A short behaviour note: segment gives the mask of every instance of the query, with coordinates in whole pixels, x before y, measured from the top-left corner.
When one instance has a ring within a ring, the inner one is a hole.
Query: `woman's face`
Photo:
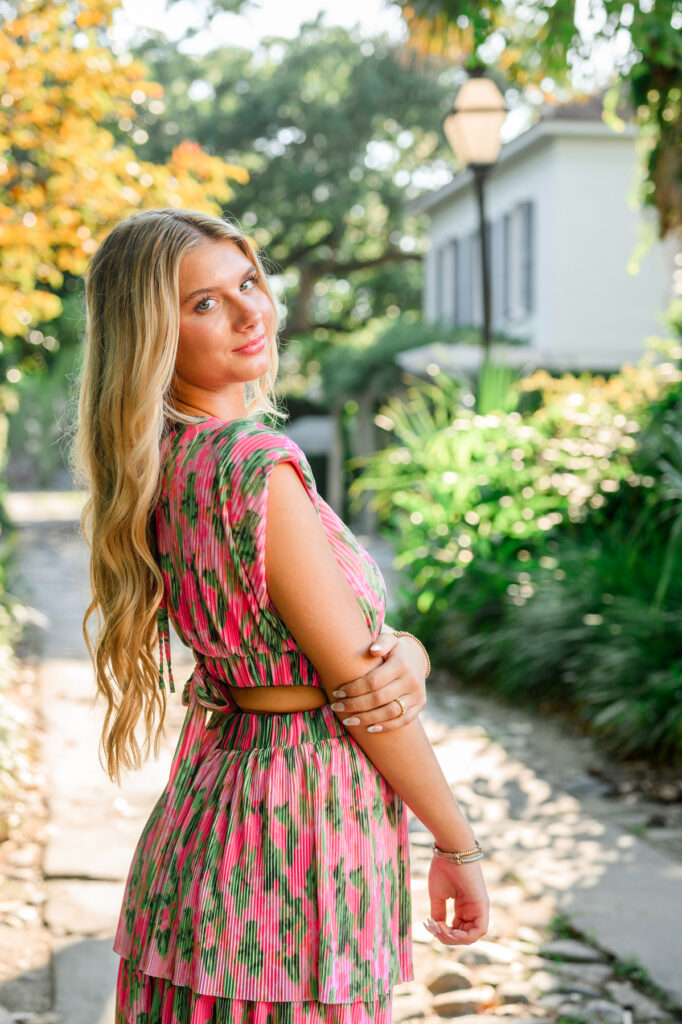
[[[185,399],[212,414],[225,417],[243,414],[243,384],[264,375],[269,365],[268,348],[273,334],[275,314],[269,298],[261,284],[258,270],[234,243],[228,240],[208,239],[182,258],[179,273],[180,324],[174,383],[179,400]],[[259,342],[249,350],[243,348],[255,340]]]

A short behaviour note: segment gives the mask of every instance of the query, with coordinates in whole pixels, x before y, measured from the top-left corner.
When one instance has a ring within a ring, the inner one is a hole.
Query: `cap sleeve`
[[[237,573],[244,588],[250,595],[259,609],[265,609],[270,603],[266,585],[264,553],[268,487],[271,473],[275,465],[282,462],[292,462],[318,514],[320,510],[318,493],[311,468],[304,453],[292,439],[262,424],[256,424],[240,429],[238,434],[228,439],[222,448],[219,463],[221,491],[223,498],[221,505],[226,531],[231,537]]]

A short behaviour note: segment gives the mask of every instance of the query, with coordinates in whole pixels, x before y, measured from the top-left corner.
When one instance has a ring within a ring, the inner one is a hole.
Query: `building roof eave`
[[[556,121],[548,120],[541,120],[503,145],[497,160],[492,166],[491,173],[495,173],[496,169],[507,162],[518,157],[524,157],[540,146],[545,146],[556,137],[588,137],[595,138],[622,137],[631,138],[637,135],[637,126],[627,122],[621,131],[616,132],[603,121],[588,121],[561,119]],[[429,190],[407,201],[403,206],[407,213],[416,214],[426,212],[448,201],[458,193],[473,184],[474,174],[467,166],[454,175],[450,182],[435,190]]]

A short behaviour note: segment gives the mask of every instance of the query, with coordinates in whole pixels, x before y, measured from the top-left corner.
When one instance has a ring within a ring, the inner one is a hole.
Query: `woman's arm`
[[[426,703],[426,678],[428,663],[420,644],[411,636],[395,636],[396,631],[385,620],[376,639],[367,650],[375,659],[374,667],[359,678],[345,682],[341,691],[334,691],[335,701],[331,706],[343,723],[349,720],[359,728],[386,732],[403,728],[418,716]],[[401,705],[396,701],[398,697],[402,698]]]
[[[395,631],[384,623],[377,639],[367,650],[375,658],[375,666],[367,673],[357,679],[344,683],[342,691],[335,691],[336,700],[332,707],[342,722],[350,717],[360,719],[357,724],[360,729],[374,727],[372,731],[389,731],[402,728],[415,718],[426,704],[426,680],[427,664],[424,653],[417,641],[410,636],[394,636]],[[396,700],[397,696],[403,698],[404,714]]]
[[[360,606],[329,544],[321,522],[292,465],[285,462],[274,466],[270,476],[265,533],[265,573],[270,599],[301,648],[316,668],[327,693],[333,702],[332,692],[376,667],[376,659],[367,652],[372,638]],[[420,721],[416,719],[401,728],[387,733],[372,733],[349,726],[350,733],[377,768],[444,849],[469,849],[473,844],[473,833],[452,794]]]

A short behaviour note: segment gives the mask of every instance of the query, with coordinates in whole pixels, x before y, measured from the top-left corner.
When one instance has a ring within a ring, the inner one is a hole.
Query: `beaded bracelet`
[[[418,643],[422,649],[426,657],[427,662],[427,666],[426,679],[431,671],[430,661],[428,653],[422,642],[414,635],[406,631],[393,631],[393,635],[397,637],[404,636],[410,637]]]
[[[450,860],[458,864],[470,863],[479,860],[485,856],[485,852],[481,847],[478,841],[475,839],[475,846],[471,850],[450,852],[441,850],[434,840],[432,847],[434,855],[440,856]]]

